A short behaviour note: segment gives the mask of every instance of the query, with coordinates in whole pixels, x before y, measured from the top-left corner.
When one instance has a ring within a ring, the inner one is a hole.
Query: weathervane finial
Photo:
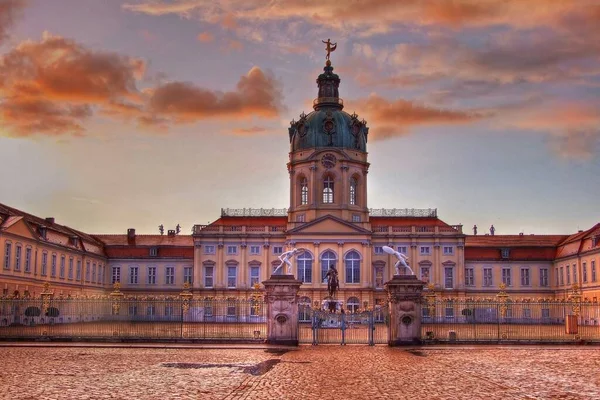
[[[324,41],[322,40],[323,43],[326,44],[326,49],[327,53],[326,56],[327,64],[329,65],[331,64],[330,60],[330,56],[331,52],[335,51],[337,47],[337,43],[332,43],[330,39],[326,40],[328,41]]]

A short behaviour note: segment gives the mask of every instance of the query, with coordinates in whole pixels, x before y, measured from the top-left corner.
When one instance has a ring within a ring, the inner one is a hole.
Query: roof
[[[575,234],[568,236],[565,240],[561,242],[556,253],[556,258],[568,257],[587,252],[600,250],[600,240],[597,240],[594,244],[593,238],[600,238],[600,222],[587,230],[578,232]]]
[[[404,226],[437,226],[450,227],[450,225],[443,221],[435,217],[387,217],[389,216],[381,217],[376,217],[370,216],[369,219],[372,225]]]
[[[93,236],[105,244],[105,246],[146,246],[150,247],[154,246],[161,247],[169,246],[182,247],[193,247],[194,245],[192,235],[177,235],[173,236],[165,235],[140,235],[138,234],[134,236],[134,241],[128,241],[128,234],[98,234]]]
[[[264,226],[283,225],[287,225],[287,216],[270,217],[264,216],[259,216],[255,217],[247,216],[240,217],[230,216],[225,216],[218,219],[210,224],[210,226],[232,226],[236,225],[255,226]]]
[[[569,236],[567,235],[467,235],[465,239],[465,246],[468,247],[530,247],[556,247]]]

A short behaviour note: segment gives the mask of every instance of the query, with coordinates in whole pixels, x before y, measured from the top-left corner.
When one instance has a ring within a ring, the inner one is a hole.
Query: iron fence
[[[241,340],[262,341],[266,339],[266,307],[262,299],[241,300],[237,299],[206,299],[168,298],[162,299],[144,298],[126,299],[100,298],[86,299],[0,299],[0,338],[9,339],[37,339],[41,338],[56,339],[143,339],[166,340],[177,339],[226,341],[231,340]]]
[[[453,301],[436,300],[422,305],[422,339],[426,342],[438,341],[445,342],[564,342],[582,341],[589,342],[600,341],[600,305],[595,303],[550,302]]]

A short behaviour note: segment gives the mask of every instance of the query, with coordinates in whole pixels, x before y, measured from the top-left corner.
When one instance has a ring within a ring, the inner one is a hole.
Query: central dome
[[[351,115],[343,111],[343,101],[339,96],[338,90],[340,79],[338,75],[333,73],[333,67],[328,59],[324,71],[317,79],[319,90],[318,98],[314,100],[313,105],[314,111],[307,115],[302,113],[298,121],[292,119],[289,131],[291,152],[312,148],[346,148],[366,152],[366,146],[368,131],[365,120],[360,120],[355,113]]]

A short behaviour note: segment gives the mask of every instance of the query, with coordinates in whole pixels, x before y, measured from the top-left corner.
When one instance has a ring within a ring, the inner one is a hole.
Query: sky
[[[338,44],[330,59],[341,79],[340,90],[347,111],[366,119],[370,128],[368,145],[370,168],[368,194],[370,208],[437,208],[439,217],[449,224],[463,224],[467,233],[477,223],[480,235],[493,223],[497,234],[570,234],[600,222],[600,4],[595,0],[288,0],[0,0],[0,202],[89,233],[125,233],[129,227],[140,233],[157,233],[159,225],[189,233],[193,225],[216,221],[222,208],[281,208],[289,206],[288,154],[290,121],[309,111],[318,91],[315,80],[325,64],[325,39]]]

